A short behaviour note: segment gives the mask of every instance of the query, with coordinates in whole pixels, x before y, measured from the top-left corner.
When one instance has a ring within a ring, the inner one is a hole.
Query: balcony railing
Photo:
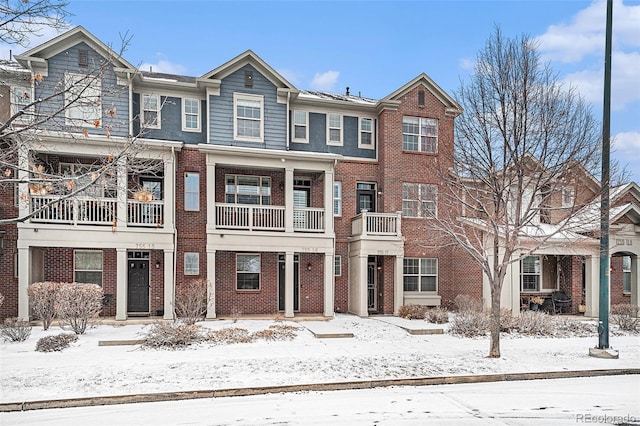
[[[116,218],[116,199],[110,198],[77,197],[73,198],[62,199],[58,196],[31,196],[31,212],[37,212],[31,218],[31,222],[68,224],[79,225],[113,225]]]
[[[216,228],[223,229],[256,230],[277,231],[285,231],[285,206],[267,206],[245,205],[222,203],[216,203]],[[303,232],[324,232],[324,209],[320,208],[309,208],[295,207],[293,210],[293,227],[294,231]]]
[[[352,236],[356,236],[360,235],[365,236],[369,235],[382,236],[401,236],[401,213],[376,213],[363,211],[362,213],[352,218]]]
[[[163,225],[164,219],[164,203],[162,200],[144,201],[132,200],[127,200],[128,216],[128,226],[159,227]]]

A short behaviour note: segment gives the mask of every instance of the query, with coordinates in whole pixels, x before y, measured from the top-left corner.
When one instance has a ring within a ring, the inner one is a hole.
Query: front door
[[[138,313],[149,314],[149,300],[150,302],[149,291],[150,287],[149,282],[149,252],[130,252],[128,262],[128,281],[127,304],[127,311],[130,313]]]
[[[285,277],[286,273],[285,268],[285,255],[279,255],[279,267],[278,280],[279,284],[278,291],[278,311],[285,311]],[[294,257],[294,311],[299,311],[299,263],[299,255],[295,254]]]
[[[302,208],[310,207],[311,198],[310,195],[310,181],[305,179],[297,179],[294,183],[293,201],[294,213],[294,229],[301,230],[306,230],[309,224],[307,213],[307,211],[297,209]]]
[[[369,256],[367,266],[367,301],[368,311],[373,312],[377,311],[377,295],[378,291],[377,286],[377,260],[375,256]]]
[[[363,210],[370,212],[376,212],[376,192],[375,183],[367,183],[357,182],[357,209],[356,213],[359,214]]]

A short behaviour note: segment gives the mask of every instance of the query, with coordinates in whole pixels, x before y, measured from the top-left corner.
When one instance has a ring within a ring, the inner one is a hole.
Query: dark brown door
[[[362,183],[358,182],[357,185],[357,214],[361,213],[362,210],[366,210],[369,212],[376,212],[376,191],[374,183]]]
[[[128,284],[127,311],[131,313],[149,313],[149,260],[145,259],[129,259]]]
[[[278,293],[278,307],[279,311],[285,311],[285,255],[279,255],[279,267],[278,280],[279,284]],[[299,311],[299,294],[300,290],[299,281],[299,255],[294,255],[294,311]]]

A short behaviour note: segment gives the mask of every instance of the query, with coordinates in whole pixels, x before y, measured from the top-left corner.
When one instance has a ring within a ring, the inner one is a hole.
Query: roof
[[[380,102],[396,100],[417,86],[422,85],[447,107],[448,111],[458,116],[462,111],[462,107],[427,75],[428,74],[422,73],[404,85],[381,100]]]
[[[307,99],[330,100],[335,100],[355,103],[374,106],[379,102],[374,99],[359,96],[336,94],[329,93],[325,92],[315,91],[300,90],[298,97],[298,99]]]

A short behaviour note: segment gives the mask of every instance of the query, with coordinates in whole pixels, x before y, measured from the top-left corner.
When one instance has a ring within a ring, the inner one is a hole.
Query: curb
[[[447,384],[456,384],[549,379],[627,375],[633,375],[640,374],[640,368],[629,368],[625,369],[615,369],[518,373],[482,375],[449,376],[378,380],[313,384],[290,385],[191,391],[122,395],[31,401],[7,403],[0,403],[0,412],[10,412],[45,409],[114,405],[147,402],[155,402],[210,398],[258,395],[274,393],[286,393],[316,391],[352,390],[396,386],[423,386]]]

